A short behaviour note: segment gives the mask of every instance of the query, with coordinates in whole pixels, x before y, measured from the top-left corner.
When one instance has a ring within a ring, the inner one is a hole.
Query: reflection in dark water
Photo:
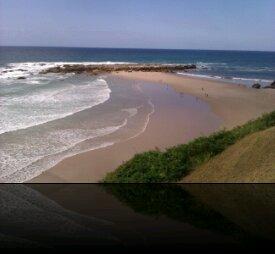
[[[0,185],[0,247],[37,247],[56,248],[64,246],[101,246],[111,248],[120,247],[150,247],[161,246],[165,247],[196,248],[231,246],[240,247],[263,248],[273,244],[275,240],[275,189],[273,185],[230,185],[188,184],[174,185],[150,185],[116,184],[112,185],[88,184],[30,184],[26,185]]]
[[[198,228],[205,229],[221,234],[232,236],[237,242],[252,244],[274,240],[275,234],[274,216],[275,206],[275,188],[271,185],[202,185],[135,185],[117,185],[105,185],[106,190],[114,195],[126,205],[133,208],[136,212],[152,216],[157,216],[164,215],[175,220],[188,223]]]

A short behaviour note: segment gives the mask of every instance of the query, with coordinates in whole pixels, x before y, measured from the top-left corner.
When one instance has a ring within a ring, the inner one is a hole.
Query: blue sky
[[[150,48],[230,49],[235,50],[264,50],[275,51],[275,0],[161,0],[0,0],[0,45],[45,46],[105,47]]]

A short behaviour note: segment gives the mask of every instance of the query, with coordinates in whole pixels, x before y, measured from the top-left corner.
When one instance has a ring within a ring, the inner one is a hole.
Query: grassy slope
[[[183,182],[275,182],[275,126],[266,130],[251,134],[231,146],[219,155],[216,156],[212,159],[195,170],[189,175],[183,179]]]
[[[109,174],[105,177],[104,182],[150,182],[175,182],[180,180],[187,175],[193,170],[209,160],[213,157],[223,152],[225,149],[234,144],[239,140],[250,134],[267,129],[271,127],[275,126],[275,111],[274,111],[253,121],[251,121],[242,126],[233,129],[228,131],[221,131],[213,134],[208,137],[200,137],[191,142],[168,149],[164,152],[156,151],[152,151],[139,154],[129,161],[123,164],[115,171]]]

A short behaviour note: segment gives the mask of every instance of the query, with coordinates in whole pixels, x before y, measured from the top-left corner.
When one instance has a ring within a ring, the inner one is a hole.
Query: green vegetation
[[[163,152],[159,151],[151,151],[136,155],[130,160],[120,166],[117,170],[106,175],[104,182],[123,183],[139,183],[162,182],[174,182],[178,181],[188,174],[194,169],[214,156],[223,152],[226,148],[235,143],[239,140],[250,134],[275,126],[275,111],[274,111],[253,121],[250,121],[242,126],[239,126],[229,131],[223,130],[206,137],[201,137],[194,140],[189,143],[170,148]]]

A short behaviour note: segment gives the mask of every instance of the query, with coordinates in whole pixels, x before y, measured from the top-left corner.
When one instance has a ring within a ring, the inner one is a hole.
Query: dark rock
[[[271,88],[275,89],[275,81],[274,81],[268,86]]]
[[[261,85],[258,83],[256,83],[252,85],[252,88],[259,89],[261,88]]]
[[[275,89],[275,81],[274,81],[269,85],[264,87],[264,88],[268,88]]]
[[[26,77],[21,76],[21,77],[16,78],[19,80],[26,79]]]
[[[195,69],[196,65],[192,64],[188,65],[179,64],[175,65],[171,64],[125,64],[103,65],[72,65],[66,64],[66,65],[54,67],[48,69],[41,72],[41,74],[52,73],[78,73],[76,74],[84,73],[88,73],[94,75],[113,72],[124,71],[132,72],[136,71],[151,72],[162,72],[171,73],[179,71],[185,71],[191,69]]]

